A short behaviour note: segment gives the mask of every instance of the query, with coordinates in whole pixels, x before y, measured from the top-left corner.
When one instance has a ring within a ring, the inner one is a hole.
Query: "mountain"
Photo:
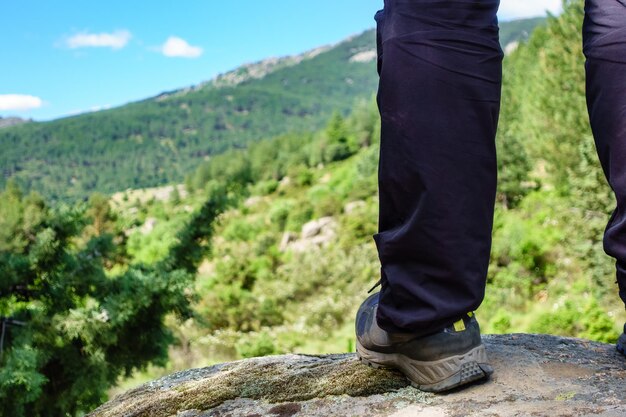
[[[336,109],[346,114],[356,97],[371,95],[376,85],[374,62],[350,59],[372,49],[375,44],[373,31],[368,31],[330,47],[320,48],[296,57],[268,60],[252,65],[246,65],[201,85],[160,94],[155,97],[116,108],[42,123],[35,123],[2,130],[0,134],[0,163],[3,180],[12,177],[25,188],[38,190],[53,199],[85,199],[93,191],[109,193],[128,188],[140,188],[179,181],[205,159],[232,147],[243,147],[249,142],[291,131],[317,129]]]
[[[142,188],[180,181],[202,162],[228,149],[244,147],[250,142],[294,131],[312,131],[320,128],[334,111],[346,114],[358,98],[371,97],[377,86],[375,39],[375,30],[369,30],[335,44],[318,48],[297,56],[274,58],[243,66],[199,85],[160,94],[154,97],[115,108],[46,122],[30,123],[0,129],[0,187],[11,177],[24,189],[35,190],[52,200],[85,200],[91,192],[111,193],[128,188]],[[501,25],[504,40],[508,42],[523,38],[539,21],[525,20],[521,22],[506,22]]]

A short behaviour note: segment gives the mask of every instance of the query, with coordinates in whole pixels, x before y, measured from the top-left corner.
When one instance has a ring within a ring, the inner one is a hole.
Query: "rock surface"
[[[177,373],[149,383],[126,393],[103,405],[89,415],[95,417],[124,416],[169,416],[188,417],[221,416],[394,416],[614,416],[626,416],[626,358],[617,353],[614,346],[582,340],[543,335],[518,335],[485,336],[484,340],[495,372],[491,379],[448,394],[428,394],[410,387],[402,375],[393,370],[375,370],[360,363],[353,354],[315,356],[301,355],[274,356],[240,361]]]
[[[296,252],[304,252],[327,245],[335,238],[338,225],[337,221],[331,216],[328,216],[309,221],[302,226],[300,237],[292,232],[284,232],[279,248],[281,252],[290,249]]]

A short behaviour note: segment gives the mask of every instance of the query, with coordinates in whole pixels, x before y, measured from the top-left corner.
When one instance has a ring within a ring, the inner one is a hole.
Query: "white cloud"
[[[104,104],[106,105],[101,105],[93,106],[88,110],[91,112],[95,112],[105,110],[111,109],[109,108],[113,107],[109,104]]]
[[[562,4],[561,0],[501,0],[499,11],[499,14],[502,19],[510,19],[540,16],[545,15],[547,10],[554,14],[560,13],[562,9]]]
[[[110,109],[113,107],[109,104],[105,104],[107,105],[99,105],[93,106],[88,109],[75,109],[71,110],[63,115],[62,117],[73,116],[88,113],[97,112]]]
[[[132,37],[131,33],[126,30],[120,30],[110,33],[79,33],[67,39],[66,44],[71,49],[86,47],[109,47],[113,49],[120,49],[124,47]]]
[[[174,36],[170,36],[162,46],[160,50],[165,56],[170,57],[176,57],[195,58],[201,56],[204,50],[200,47],[194,46],[189,45],[184,39]]]
[[[29,95],[15,94],[0,94],[0,110],[8,110],[19,111],[30,110],[38,108],[42,106],[43,102],[41,98]]]

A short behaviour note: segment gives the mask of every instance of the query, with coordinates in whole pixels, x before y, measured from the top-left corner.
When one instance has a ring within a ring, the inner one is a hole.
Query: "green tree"
[[[167,360],[167,349],[174,341],[173,335],[164,325],[164,315],[173,313],[182,318],[191,316],[189,293],[197,264],[208,248],[213,220],[226,206],[225,190],[214,188],[203,206],[178,235],[178,241],[165,260],[154,265],[138,265],[129,267],[117,275],[107,276],[103,261],[114,248],[107,234],[92,237],[83,245],[77,244],[79,235],[87,222],[82,213],[74,209],[51,209],[35,196],[24,198],[16,187],[12,186],[0,194],[0,229],[3,233],[0,243],[0,316],[24,326],[9,326],[5,333],[0,375],[0,414],[8,416],[47,416],[74,415],[97,406],[106,399],[106,391],[120,377],[151,364],[164,365]]]
[[[544,161],[550,182],[561,192],[567,194],[572,190],[572,179],[588,172],[578,172],[581,142],[591,137],[585,99],[585,80],[581,30],[584,6],[584,0],[565,0],[563,15],[549,18],[546,25],[537,29],[527,44],[523,45],[508,58],[506,77],[507,84],[503,92],[503,99],[506,138],[523,138],[525,149],[534,161]]]
[[[354,146],[358,147],[367,147],[373,144],[379,139],[380,117],[376,102],[376,98],[374,94],[369,100],[362,99],[357,102],[347,122],[349,130],[353,132],[355,140]]]
[[[342,160],[350,156],[353,152],[349,146],[348,131],[344,119],[339,112],[335,112],[332,116],[328,124],[325,132],[326,138],[324,153],[324,158],[325,162],[329,162]]]
[[[101,236],[105,233],[109,233],[113,231],[114,227],[115,217],[110,206],[108,197],[100,193],[93,193],[88,201],[88,207],[86,215],[93,220],[91,224],[88,228],[88,231],[94,236]]]

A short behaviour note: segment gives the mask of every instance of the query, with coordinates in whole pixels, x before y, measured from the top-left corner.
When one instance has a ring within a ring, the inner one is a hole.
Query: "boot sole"
[[[443,392],[476,381],[489,377],[493,372],[493,368],[489,365],[485,348],[482,344],[464,354],[452,356],[434,361],[418,361],[401,354],[386,354],[365,349],[357,340],[356,346],[358,359],[365,364],[374,368],[390,368],[399,369],[407,378],[413,387],[430,392]]]

